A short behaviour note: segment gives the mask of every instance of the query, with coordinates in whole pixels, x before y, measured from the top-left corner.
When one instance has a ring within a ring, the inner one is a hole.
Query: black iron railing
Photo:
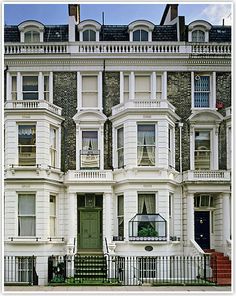
[[[38,277],[36,271],[36,257],[32,256],[29,257],[25,256],[5,256],[4,259],[4,284],[7,285],[19,284],[32,285],[37,285],[38,283]]]
[[[140,257],[142,256],[129,257],[104,255],[96,256],[82,256],[77,254],[73,256],[51,256],[49,259],[48,279],[50,284],[64,283],[67,284],[87,284],[94,283],[98,284],[135,285],[149,284],[152,285],[212,285],[217,283],[217,270],[215,262],[215,257],[209,255],[197,256],[158,256]]]

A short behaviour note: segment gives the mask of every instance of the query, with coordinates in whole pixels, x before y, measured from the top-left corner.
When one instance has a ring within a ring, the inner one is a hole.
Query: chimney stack
[[[78,4],[69,4],[68,7],[69,12],[69,16],[74,16],[76,23],[79,23],[80,21],[80,5]]]
[[[165,9],[161,20],[160,25],[167,25],[173,21],[174,19],[178,17],[178,4],[167,4]]]

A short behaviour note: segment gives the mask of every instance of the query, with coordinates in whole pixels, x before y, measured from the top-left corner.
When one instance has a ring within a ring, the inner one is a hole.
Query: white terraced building
[[[69,5],[69,25],[49,26],[29,19],[16,26],[5,26],[4,60],[5,66],[5,197],[4,201],[5,215],[4,245],[6,258],[36,257],[34,272],[38,275],[38,285],[48,284],[48,257],[69,254],[87,255],[108,253],[112,256],[132,256],[141,257],[199,255],[215,251],[231,257],[231,28],[223,25],[213,25],[203,20],[197,20],[185,25],[185,18],[178,15],[178,5],[168,4],[159,25],[143,20],[137,20],[125,25],[103,25],[93,20],[80,20],[79,5]],[[18,261],[15,281],[23,281],[29,269],[25,260]],[[148,261],[138,268],[149,269]],[[11,269],[6,260],[5,273]]]

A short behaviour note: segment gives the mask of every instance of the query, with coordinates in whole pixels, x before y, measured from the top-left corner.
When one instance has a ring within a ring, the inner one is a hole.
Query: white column
[[[151,99],[156,99],[156,72],[152,72],[151,77]]]
[[[194,108],[194,72],[191,72],[191,90],[192,104],[192,108]]]
[[[212,79],[212,99],[211,97],[210,102],[209,106],[213,108],[216,108],[216,72],[213,72]]]
[[[53,103],[53,72],[50,72],[49,75],[49,102],[52,103]]]
[[[82,78],[80,72],[77,72],[77,111],[81,110],[82,106]]]
[[[102,71],[100,71],[98,75],[98,108],[101,112],[103,108],[102,103],[103,96],[101,95],[103,95],[102,92],[103,91],[102,88]]]
[[[100,128],[100,146],[99,144],[100,150],[100,170],[103,170],[104,168],[104,125],[102,124]]]
[[[187,244],[189,244],[189,240],[195,239],[194,238],[194,194],[192,193],[187,193],[187,198],[186,196],[187,202]]]
[[[42,72],[39,72],[38,81],[38,98],[39,100],[43,100],[44,98],[44,78]]]
[[[120,72],[120,103],[122,104],[124,101],[124,77],[123,72]]]
[[[20,72],[17,72],[17,100],[21,100],[23,99],[22,88],[22,77]]]
[[[227,242],[225,241],[230,239],[230,204],[230,197],[229,193],[223,193],[222,196],[223,220],[223,243],[226,247],[227,243]]]
[[[211,139],[212,143],[211,148],[212,153],[211,154],[211,169],[216,170],[218,170],[219,165],[218,152],[218,147],[219,139],[218,141],[219,135],[219,127],[220,126],[216,125],[212,132],[213,133]],[[215,132],[215,136],[214,134]]]
[[[132,72],[130,73],[129,86],[129,99],[132,100],[135,98],[135,77],[134,72]]]
[[[76,232],[77,218],[75,212],[76,214],[75,208],[76,210],[76,193],[68,193],[68,213],[67,211],[68,218],[67,216],[68,225],[67,230],[68,228],[68,235],[67,248],[67,252],[69,253],[73,252],[74,243],[74,239],[76,236]]]
[[[12,100],[12,80],[11,76],[9,72],[7,72],[7,76],[6,80],[7,78],[7,83],[6,96],[6,100]]]
[[[108,193],[104,193],[103,198],[105,205],[105,214],[104,219],[105,217],[104,229],[105,227],[104,231],[104,235],[106,238],[108,243],[110,243],[112,241],[111,224],[112,224],[111,221],[112,217],[111,213],[112,205],[112,193],[110,192]]]
[[[167,71],[165,71],[163,72],[162,85],[162,99],[166,100],[167,98]]]

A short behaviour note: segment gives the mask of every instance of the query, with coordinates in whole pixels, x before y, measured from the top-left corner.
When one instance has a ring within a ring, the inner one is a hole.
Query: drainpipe
[[[180,217],[182,222],[182,226],[181,233],[182,237],[181,239],[183,242],[183,182],[182,184],[183,180],[182,163],[182,131],[183,123],[181,122],[178,123],[179,131],[179,169],[181,177],[181,191],[180,195],[181,199],[180,208]]]

